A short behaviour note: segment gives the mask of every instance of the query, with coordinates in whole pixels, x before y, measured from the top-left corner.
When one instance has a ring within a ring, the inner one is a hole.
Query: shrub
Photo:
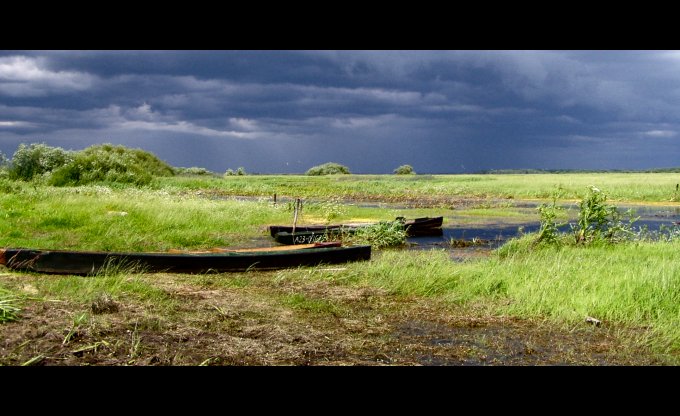
[[[397,168],[393,171],[394,174],[401,175],[405,175],[416,174],[416,173],[411,165],[405,164],[407,165],[402,165]]]
[[[21,143],[13,156],[9,170],[9,177],[12,179],[18,179],[27,181],[31,180],[35,177],[47,174],[59,168],[72,161],[73,156],[73,152],[64,150],[63,148],[49,146],[43,143],[33,143],[29,145]]]
[[[644,238],[644,233],[634,233],[633,224],[639,218],[633,218],[631,210],[626,214],[627,222],[623,221],[623,216],[615,206],[607,204],[607,195],[595,186],[590,186],[588,194],[578,203],[579,209],[577,223],[568,223],[573,233],[574,238],[573,243],[587,245],[601,243],[617,243],[625,240],[640,239]],[[562,238],[564,235],[558,230],[567,223],[559,223],[555,220],[563,209],[556,204],[557,197],[554,193],[552,204],[543,204],[538,207],[541,219],[541,225],[535,243],[557,244],[561,245],[567,242]]]
[[[75,185],[80,185],[99,182],[124,183],[139,185],[149,184],[154,176],[171,176],[175,174],[172,167],[159,159],[151,153],[140,149],[130,149],[123,146],[116,146],[109,144],[102,144],[89,147],[77,153],[69,163],[54,171],[50,179],[49,183],[56,186]]]
[[[582,243],[587,244],[593,242],[600,241],[615,242],[620,241],[634,234],[631,230],[634,220],[631,215],[627,224],[622,221],[622,217],[615,206],[610,205],[606,203],[607,198],[606,194],[594,186],[590,186],[588,195],[579,204],[578,222],[576,226],[572,226],[576,243]]]
[[[231,169],[227,169],[227,170],[223,176],[242,176],[246,175],[246,172],[244,168],[242,167],[240,167],[235,171]]]
[[[10,161],[4,153],[0,151],[0,168],[2,169],[9,168],[10,164]]]
[[[194,175],[203,176],[212,175],[214,173],[205,168],[199,167],[188,167],[190,168],[182,167],[177,167],[174,169],[176,175]]]
[[[539,212],[541,218],[537,241],[549,244],[553,244],[559,242],[559,227],[566,225],[556,222],[556,218],[563,209],[563,208],[557,205],[557,198],[553,197],[552,204],[541,204],[537,209]]]
[[[9,178],[10,160],[6,157],[4,153],[0,152],[0,179],[3,178]]]
[[[349,167],[337,163],[331,162],[327,162],[327,163],[310,168],[306,173],[306,175],[315,176],[327,175],[340,174],[350,174]]]

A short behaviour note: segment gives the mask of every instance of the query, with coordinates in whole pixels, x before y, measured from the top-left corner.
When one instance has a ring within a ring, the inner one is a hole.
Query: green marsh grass
[[[96,186],[54,188],[36,184],[0,182],[0,247],[64,248],[127,251],[162,251],[172,248],[198,249],[219,246],[245,245],[255,236],[267,238],[266,225],[292,223],[292,214],[285,204],[272,205],[272,194],[333,202],[303,211],[302,221],[330,220],[340,222],[359,217],[369,220],[393,220],[401,211],[347,206],[338,209],[333,205],[344,198],[364,198],[397,202],[407,198],[434,197],[464,197],[550,199],[557,193],[558,200],[577,200],[586,196],[590,184],[606,189],[610,201],[669,203],[680,180],[679,174],[605,174],[459,175],[345,175],[341,177],[271,176],[248,175],[223,178],[182,177],[158,178],[147,188]],[[489,257],[454,263],[446,250],[418,251],[378,251],[369,262],[344,265],[336,272],[311,274],[343,284],[378,287],[396,295],[433,297],[457,305],[481,307],[490,314],[544,319],[559,325],[582,325],[586,315],[600,319],[605,327],[628,327],[650,337],[641,339],[666,352],[680,349],[680,265],[676,260],[679,241],[629,242],[614,245],[535,247],[535,234],[511,241]],[[158,305],[164,311],[172,311],[173,297],[134,272],[111,273],[90,277],[60,276],[33,280],[41,295],[90,303],[107,293],[114,301],[128,296]],[[286,301],[304,310],[332,311],[332,305],[314,304],[314,300],[290,298]],[[469,210],[470,217],[496,213],[505,208],[489,205]],[[286,278],[311,275],[307,269],[286,272]],[[249,195],[261,198],[246,201],[224,198],[230,195]]]
[[[212,189],[227,195],[280,196],[310,198],[349,198],[391,201],[398,201],[408,198],[425,198],[436,197],[445,198],[464,197],[530,199],[550,199],[556,192],[559,200],[580,200],[586,195],[588,186],[593,185],[606,189],[612,201],[649,202],[673,202],[677,200],[676,186],[680,181],[680,173],[544,173],[538,174],[470,174],[448,175],[343,175],[317,176],[291,175],[255,175],[240,177],[214,178],[192,178],[178,177],[156,178],[155,186],[167,189]]]
[[[286,296],[283,303],[292,308],[316,314],[325,314],[338,315],[340,311],[339,307],[335,304],[324,299],[310,297],[302,293],[294,293]]]
[[[67,188],[58,188],[23,184],[16,192],[0,194],[0,247],[25,247],[47,249],[70,249],[116,251],[165,251],[169,249],[196,249],[249,245],[254,237],[267,238],[267,224],[292,224],[293,213],[288,204],[274,204],[267,199],[244,200],[222,198],[156,189],[125,187],[86,186]],[[336,200],[304,203],[298,223],[394,220],[400,211],[343,205]]]
[[[329,278],[348,284],[378,287],[397,295],[435,297],[455,305],[482,305],[487,312],[496,315],[541,319],[565,326],[583,325],[587,315],[602,320],[605,326],[639,330],[641,339],[663,352],[677,352],[680,348],[680,327],[676,324],[680,318],[680,264],[676,261],[680,242],[643,242],[596,246],[536,247],[532,244],[537,236],[528,235],[499,250],[489,258],[472,260],[461,263],[452,262],[446,250],[400,252],[384,251],[365,264],[352,264]]]
[[[16,320],[19,318],[19,313],[21,310],[19,306],[21,301],[21,297],[17,295],[13,292],[7,289],[0,287],[0,323],[8,322]]]
[[[0,224],[0,246],[63,249],[70,248],[115,251],[162,251],[172,248],[205,248],[219,246],[230,246],[241,243],[249,237],[262,232],[263,224],[289,222],[290,214],[284,210],[274,208],[265,202],[210,199],[192,196],[173,195],[166,192],[131,188],[115,189],[103,187],[56,188],[44,187],[23,187],[20,193],[0,194],[0,217],[4,217]]]
[[[143,279],[139,268],[129,264],[117,264],[111,263],[92,276],[85,277],[79,276],[53,276],[49,279],[36,279],[34,283],[40,294],[45,297],[62,299],[95,305],[103,300],[113,301],[130,297],[146,303],[161,304],[171,304],[172,300],[165,291],[148,282]]]

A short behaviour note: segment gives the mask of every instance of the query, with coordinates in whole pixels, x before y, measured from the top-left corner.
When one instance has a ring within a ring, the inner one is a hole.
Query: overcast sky
[[[74,150],[105,142],[147,149],[174,166],[203,167],[219,173],[242,166],[251,173],[302,173],[314,165],[332,161],[347,165],[353,173],[390,173],[401,164],[411,164],[418,173],[467,173],[491,169],[642,169],[680,166],[680,51],[476,51],[0,51],[0,150],[10,158],[20,143],[39,142]]]

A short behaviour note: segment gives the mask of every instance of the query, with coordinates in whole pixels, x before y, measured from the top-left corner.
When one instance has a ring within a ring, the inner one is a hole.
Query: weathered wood
[[[225,248],[213,248],[206,250],[187,250],[171,249],[167,253],[203,254],[214,253],[235,253],[258,252],[264,252],[287,251],[303,249],[329,247],[337,247],[341,246],[341,242],[316,242],[318,243],[302,244],[293,246],[287,245],[272,247],[242,248],[235,249]]]

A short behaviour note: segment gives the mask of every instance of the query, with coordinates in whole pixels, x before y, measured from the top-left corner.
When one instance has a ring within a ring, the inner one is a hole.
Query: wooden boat
[[[371,255],[371,246],[356,246],[338,247],[336,242],[329,247],[316,245],[294,250],[289,248],[279,249],[275,248],[244,251],[223,249],[218,252],[211,251],[174,253],[151,253],[80,251],[20,249],[12,248],[0,249],[0,263],[11,269],[44,273],[61,274],[91,275],[111,265],[119,265],[135,267],[141,272],[161,272],[194,273],[243,271],[255,269],[265,270],[369,260]]]
[[[411,220],[406,220],[402,217],[398,217],[394,221],[402,221],[407,232],[407,236],[419,236],[442,235],[441,231],[435,230],[443,225],[443,217],[428,217],[418,218]],[[358,228],[377,224],[375,223],[365,223],[361,224],[347,224],[325,225],[308,225],[295,227],[295,233],[302,232],[315,232],[319,233],[330,232],[342,232],[340,231],[350,232]],[[289,226],[273,225],[269,227],[270,234],[273,238],[279,233],[293,233],[293,227]]]
[[[310,231],[304,231],[292,233],[286,232],[280,232],[275,234],[274,237],[275,241],[281,244],[290,245],[296,245],[311,244],[325,241],[332,238],[336,235],[340,238],[340,229],[330,229],[332,230]],[[350,232],[350,230],[346,228],[345,232]]]

